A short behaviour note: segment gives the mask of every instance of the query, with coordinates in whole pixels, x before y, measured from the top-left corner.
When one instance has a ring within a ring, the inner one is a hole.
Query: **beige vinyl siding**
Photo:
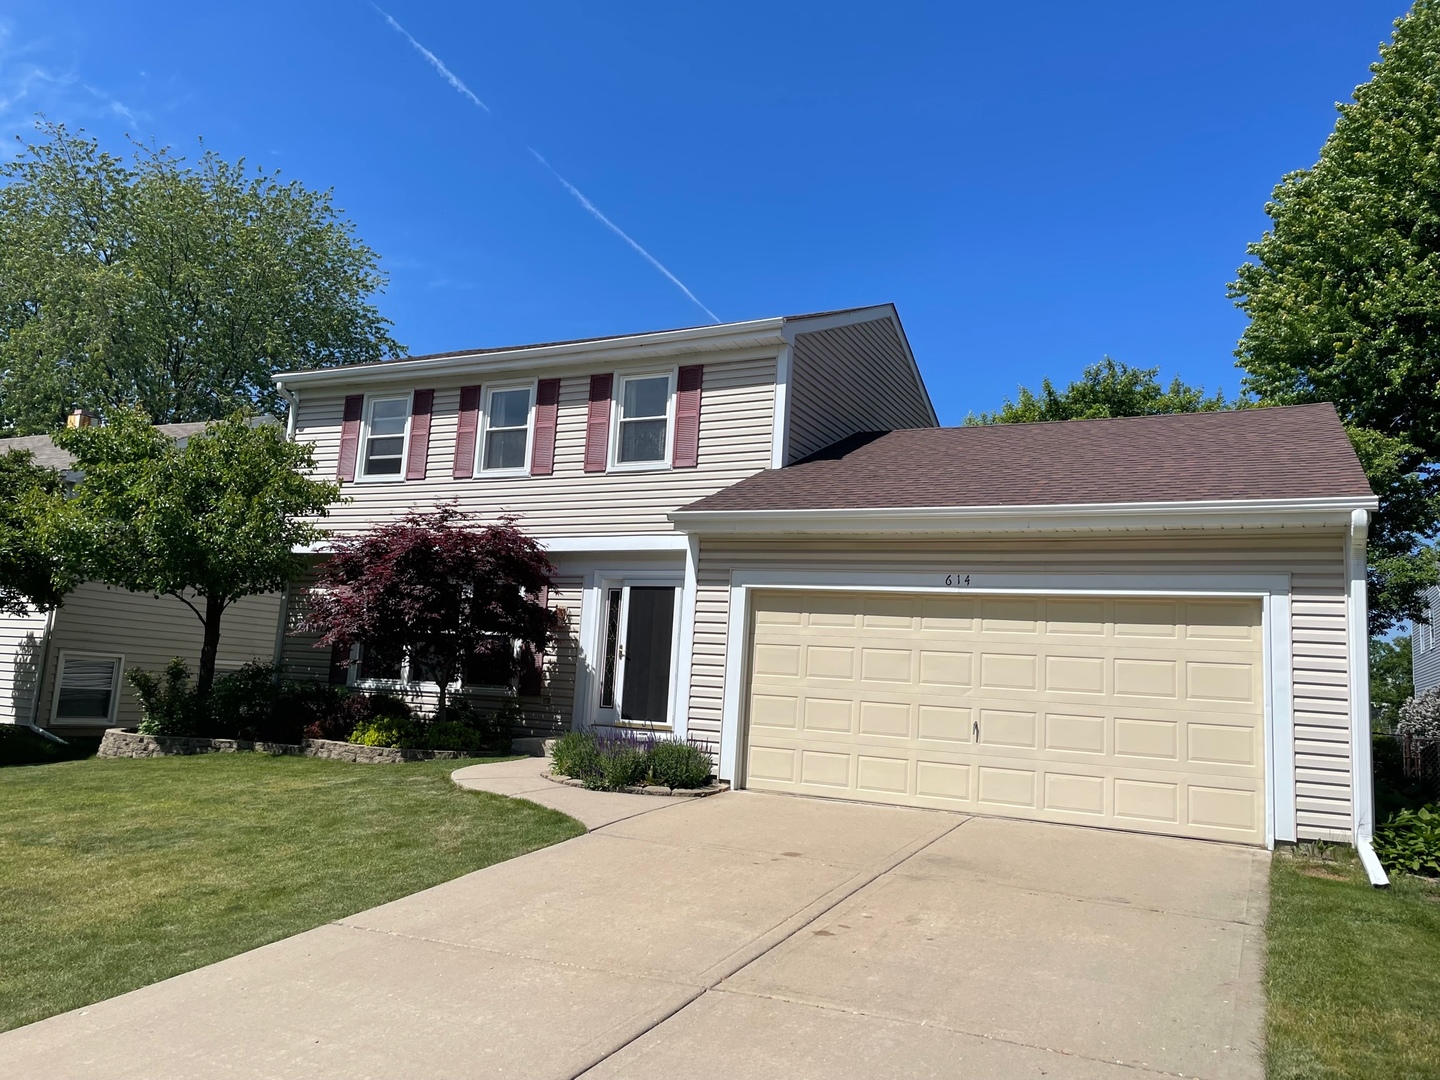
[[[569,729],[572,715],[579,653],[578,641],[584,580],[578,576],[559,576],[549,590],[549,607],[565,613],[564,631],[546,654],[542,694],[520,697],[523,721],[514,733],[517,737],[549,737]],[[282,647],[282,671],[287,678],[325,682],[329,679],[330,649],[314,647],[319,635],[300,628],[307,588],[314,583],[313,571],[295,584],[288,603],[287,629]],[[387,684],[377,684],[377,688],[401,697],[422,713],[432,713],[438,702],[434,686]],[[503,696],[503,692],[466,689],[463,694],[481,708],[495,708]]]
[[[813,540],[701,540],[689,723],[692,734],[719,742],[731,570],[929,571],[942,575],[962,565],[970,573],[1002,573],[1030,568],[1039,573],[1274,573],[1291,575],[1297,817],[1300,838],[1349,839],[1351,827],[1349,738],[1343,540],[1340,533],[1298,530],[1275,533],[1096,539],[936,541]]]
[[[203,639],[200,621],[184,603],[171,596],[158,597],[115,589],[93,582],[80,586],[57,612],[46,662],[45,688],[41,704],[41,722],[50,725],[56,673],[61,652],[70,651],[123,656],[125,672],[133,669],[160,670],[174,656],[184,657],[195,671]],[[228,608],[223,619],[217,665],[223,670],[257,659],[268,663],[273,659],[280,611],[279,594],[245,598]],[[133,727],[141,719],[137,699],[122,673],[116,724]]]
[[[11,615],[0,616],[0,723],[27,723],[32,722],[35,688],[47,621],[46,614],[33,612],[23,616]]]
[[[789,412],[787,463],[798,460],[857,432],[934,426],[926,396],[904,347],[895,321],[880,319],[797,335],[793,344],[788,396]]]
[[[1313,569],[1292,573],[1292,649],[1296,767],[1297,819],[1302,837],[1349,841],[1351,833],[1351,765],[1346,598],[1343,562],[1338,560],[1330,570]]]
[[[623,373],[670,369],[670,365],[589,369],[562,375],[553,476],[476,477],[457,481],[452,475],[461,384],[485,384],[484,374],[438,381],[416,375],[417,383],[402,389],[435,388],[426,480],[346,483],[347,504],[334,507],[326,525],[340,534],[349,533],[451,500],[488,520],[507,513],[518,515],[520,526],[535,536],[672,532],[668,511],[728,486],[770,465],[774,399],[775,357],[743,359],[705,358],[697,468],[586,474],[583,468],[590,373],[614,370]],[[296,439],[313,443],[319,476],[335,476],[344,397],[368,389],[364,382],[336,388],[303,392],[297,416]],[[512,373],[492,381],[515,382]]]

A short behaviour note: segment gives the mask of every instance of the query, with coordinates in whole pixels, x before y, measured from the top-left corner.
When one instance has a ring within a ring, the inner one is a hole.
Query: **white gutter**
[[[689,533],[728,534],[934,533],[1060,530],[1097,530],[1278,525],[1347,527],[1353,514],[1377,507],[1379,499],[1369,497],[1066,504],[1006,506],[777,510],[676,510],[667,515],[679,528]]]
[[[1366,547],[1369,519],[1368,511],[1356,509],[1352,514],[1345,542],[1347,573],[1347,620],[1349,664],[1348,690],[1350,702],[1353,836],[1356,849],[1371,884],[1377,887],[1389,886],[1389,879],[1373,848],[1374,815],[1368,663],[1369,630],[1367,615],[1367,568]]]
[[[31,716],[27,726],[40,730],[40,714],[41,702],[44,695],[46,671],[55,621],[59,609],[56,607],[47,612],[39,656],[38,671],[33,701],[31,707]]]
[[[274,377],[294,386],[355,381],[359,379],[411,379],[422,373],[425,377],[476,372],[478,367],[488,372],[522,367],[529,370],[593,360],[596,364],[648,359],[658,354],[669,355],[754,347],[777,347],[784,343],[780,334],[786,319],[778,317],[758,320],[589,341],[532,346],[406,360],[400,359],[368,364],[288,373]]]

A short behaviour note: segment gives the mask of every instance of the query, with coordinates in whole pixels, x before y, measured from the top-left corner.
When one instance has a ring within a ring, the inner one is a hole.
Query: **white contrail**
[[[526,149],[550,172],[552,176],[570,192],[590,214],[621,238],[634,250],[658,270],[716,323],[723,321],[697,298],[673,273],[600,211],[588,198],[566,179],[537,151],[527,145]]]
[[[605,215],[577,188],[558,172],[543,155],[527,144],[522,145],[593,217],[618,236],[678,288],[715,323],[721,323],[721,319],[695,296],[688,287],[642,246]],[[401,34],[452,87],[488,114],[493,115],[492,110],[432,52],[423,46],[386,11],[372,3],[375,9],[395,31]]]
[[[491,112],[488,106],[471,91],[466,84],[450,71],[436,55],[422,45],[412,36],[388,13],[376,5],[372,4],[376,11],[381,14],[391,27],[403,36],[452,87],[487,113]]]

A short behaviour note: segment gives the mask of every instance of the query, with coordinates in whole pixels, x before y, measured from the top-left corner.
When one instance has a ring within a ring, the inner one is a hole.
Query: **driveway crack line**
[[[728,979],[771,952],[851,897],[968,822],[969,818],[960,819],[903,846],[877,865],[852,877],[821,896],[700,975],[702,985],[695,994],[634,1029],[611,1040],[583,1065],[566,1076],[564,1080],[577,1080],[680,1012]]]
[[[727,986],[711,987],[711,992],[782,1002],[803,1007],[857,1016],[916,1027],[929,1027],[965,1036],[1107,1065],[1132,1069],[1152,1076],[1183,1077],[1187,1080],[1206,1080],[1202,1075],[1171,1072],[1141,1063],[1102,1057],[969,1029],[941,1021],[923,1020],[775,993],[769,993]]]

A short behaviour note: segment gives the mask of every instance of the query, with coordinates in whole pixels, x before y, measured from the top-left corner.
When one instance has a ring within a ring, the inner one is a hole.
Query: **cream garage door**
[[[752,788],[1258,843],[1265,841],[1262,656],[1259,600],[861,594],[818,592],[758,592],[754,599],[745,785]]]

